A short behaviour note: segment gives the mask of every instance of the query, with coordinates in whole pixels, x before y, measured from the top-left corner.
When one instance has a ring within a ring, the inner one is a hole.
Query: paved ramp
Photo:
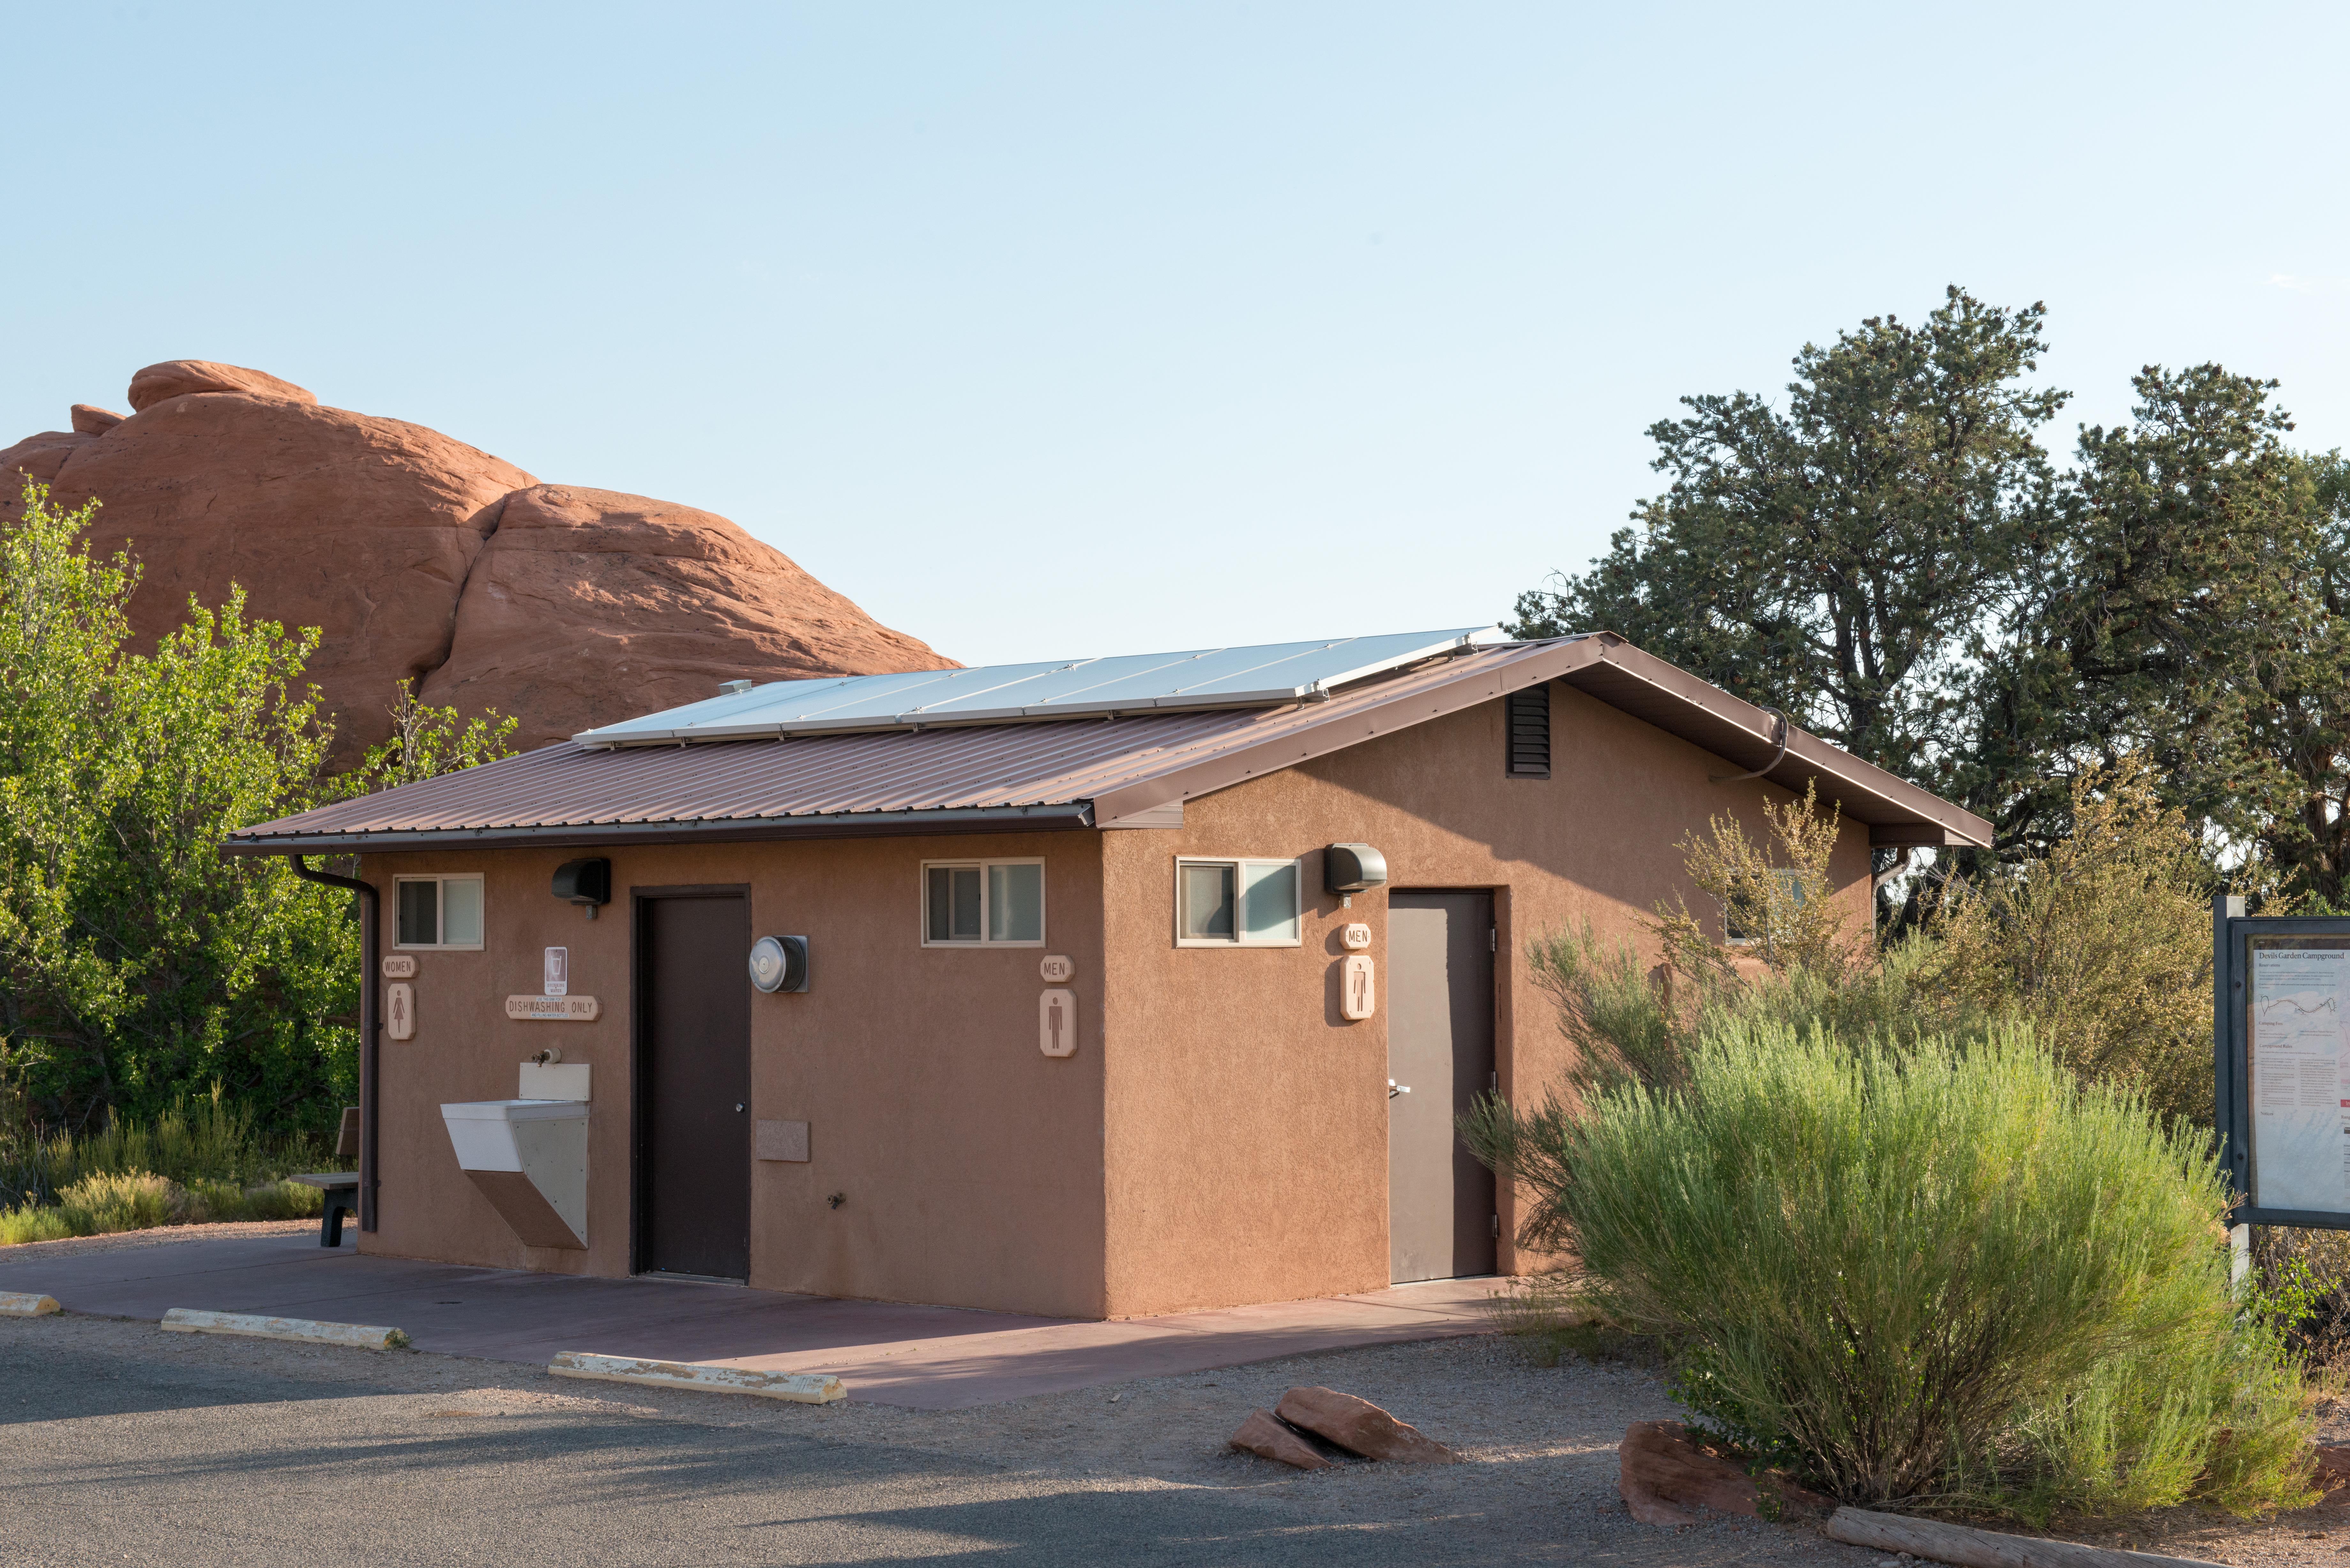
[[[1357,1295],[1102,1323],[901,1303],[861,1302],[672,1281],[601,1279],[429,1263],[322,1248],[311,1230],[298,1234],[192,1238],[123,1249],[45,1254],[39,1244],[0,1253],[0,1290],[44,1291],[70,1311],[154,1320],[174,1306],[399,1326],[424,1351],[540,1365],[565,1350],[669,1360],[708,1361],[779,1371],[827,1370],[841,1377],[853,1398],[917,1408],[954,1408],[1097,1385],[1355,1346],[1485,1332],[1492,1325],[1478,1305],[1496,1281],[1441,1281]]]

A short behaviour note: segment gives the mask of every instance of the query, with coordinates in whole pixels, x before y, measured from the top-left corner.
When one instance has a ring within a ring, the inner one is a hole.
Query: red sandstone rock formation
[[[876,624],[851,602],[719,515],[632,494],[540,484],[507,496],[494,533],[473,562],[456,615],[452,651],[424,684],[423,701],[471,712],[490,704],[510,711],[567,715],[563,734],[713,695],[721,680],[747,676],[761,680],[941,667],[926,647]]]
[[[323,630],[308,670],[337,724],[337,767],[390,733],[387,711],[401,680],[418,680],[423,699],[473,714],[492,708],[521,719],[516,743],[536,746],[592,726],[712,694],[718,681],[951,667],[920,641],[889,629],[723,517],[639,496],[547,485],[504,462],[419,425],[322,407],[309,391],[258,371],[201,361],[173,361],[140,370],[130,387],[130,417],[77,404],[70,431],[45,431],[0,452],[0,505],[14,508],[20,472],[49,484],[59,505],[103,503],[90,537],[101,551],[128,545],[145,573],[130,608],[135,632],[147,643],[183,619],[190,597],[216,607],[234,581],[247,589],[250,615]]]
[[[1310,1431],[1346,1450],[1372,1459],[1394,1462],[1452,1463],[1460,1458],[1454,1451],[1368,1401],[1319,1386],[1305,1386],[1290,1388],[1275,1407],[1274,1415],[1291,1426]]]
[[[1228,1441],[1232,1448],[1303,1469],[1311,1470],[1331,1467],[1331,1461],[1322,1456],[1305,1438],[1265,1409],[1255,1409]]]
[[[1672,1526],[1699,1522],[1698,1508],[1763,1517],[1765,1499],[1770,1501],[1769,1517],[1779,1518],[1792,1512],[1825,1513],[1835,1507],[1832,1500],[1794,1485],[1775,1473],[1757,1478],[1737,1465],[1698,1446],[1681,1423],[1668,1421],[1633,1422],[1619,1447],[1619,1491],[1634,1519],[1647,1524]]]

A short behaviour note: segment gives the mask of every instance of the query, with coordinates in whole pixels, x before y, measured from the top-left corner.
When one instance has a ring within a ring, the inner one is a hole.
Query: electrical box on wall
[[[1347,895],[1386,886],[1389,876],[1383,854],[1367,844],[1333,844],[1325,848],[1324,860],[1326,888],[1330,894]]]

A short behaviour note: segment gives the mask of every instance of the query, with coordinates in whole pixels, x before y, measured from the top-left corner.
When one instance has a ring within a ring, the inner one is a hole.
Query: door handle
[[[1399,1095],[1408,1095],[1412,1091],[1409,1085],[1399,1085],[1395,1080],[1388,1079],[1388,1098],[1391,1099]]]

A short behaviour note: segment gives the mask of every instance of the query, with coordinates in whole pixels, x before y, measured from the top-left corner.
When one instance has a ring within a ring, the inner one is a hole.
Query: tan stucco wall
[[[417,1038],[382,1044],[380,1227],[362,1250],[485,1265],[620,1275],[629,1272],[631,888],[747,883],[754,930],[812,938],[812,991],[753,998],[753,1117],[808,1121],[812,1161],[754,1164],[751,1283],[764,1288],[1084,1316],[1118,1316],[1380,1288],[1388,1280],[1385,1015],[1349,1024],[1336,1014],[1336,927],[1354,919],[1371,925],[1384,988],[1386,894],[1359,895],[1350,911],[1322,893],[1321,846],[1359,839],[1386,852],[1394,888],[1484,888],[1495,890],[1497,1064],[1504,1092],[1528,1102],[1560,1074],[1568,1049],[1524,975],[1524,943],[1540,931],[1588,919],[1603,935],[1636,935],[1636,918],[1685,886],[1677,842],[1723,813],[1759,834],[1767,785],[1706,782],[1727,763],[1580,693],[1554,685],[1554,777],[1543,782],[1504,776],[1502,704],[1488,704],[1190,803],[1184,828],[612,849],[614,901],[595,922],[548,892],[554,867],[586,850],[463,851],[368,857],[362,872],[384,888],[389,953],[394,874],[484,873],[487,950],[419,953]],[[588,1251],[525,1249],[457,1168],[438,1108],[443,1101],[512,1097],[521,1060],[549,1043],[593,1068]],[[1305,940],[1299,949],[1178,950],[1172,937],[1176,856],[1305,857]],[[1035,857],[1047,865],[1047,947],[927,950],[919,944],[920,864],[925,859]],[[540,990],[542,948],[569,948],[573,992],[603,1002],[594,1023],[509,1022],[502,999]],[[1075,960],[1080,1049],[1065,1061],[1037,1051],[1038,959],[1045,950]],[[1867,928],[1866,829],[1848,824],[1834,867],[1860,930]],[[1516,1215],[1503,1195],[1502,1268],[1518,1266],[1506,1240]]]
[[[1103,834],[1106,927],[1113,968],[1107,1023],[1107,1299],[1116,1316],[1381,1288],[1388,1282],[1385,963],[1378,1016],[1349,1024],[1336,1015],[1337,928],[1357,919],[1372,926],[1374,961],[1385,958],[1387,893],[1357,895],[1351,910],[1324,893],[1319,848],[1331,842],[1367,842],[1386,854],[1393,888],[1493,888],[1497,926],[1496,1063],[1503,1091],[1521,1104],[1536,1100],[1569,1061],[1546,1001],[1526,982],[1523,947],[1537,933],[1589,920],[1601,936],[1640,939],[1637,918],[1689,887],[1676,845],[1718,814],[1763,837],[1761,802],[1787,793],[1756,782],[1712,785],[1707,775],[1733,771],[1720,759],[1578,692],[1554,684],[1554,776],[1536,781],[1505,776],[1502,702],[1453,715],[1190,803],[1181,831]],[[1172,936],[1173,865],[1182,856],[1306,857],[1305,940],[1299,949],[1178,949]],[[1867,829],[1846,824],[1832,869],[1859,932],[1869,929]],[[1501,1268],[1512,1272],[1514,1204],[1503,1195]]]
[[[612,849],[614,900],[594,923],[548,892],[554,867],[586,850],[489,851],[369,857],[363,873],[385,888],[388,953],[392,876],[475,871],[485,875],[485,950],[418,952],[416,1039],[382,1044],[380,1228],[362,1250],[494,1266],[619,1275],[629,1272],[629,894],[632,887],[748,884],[754,930],[810,936],[812,988],[806,995],[753,995],[753,1117],[808,1121],[811,1161],[754,1164],[751,1283],[764,1288],[1087,1316],[1102,1315],[1098,845],[1089,833]],[[458,1168],[438,1107],[444,1101],[513,1097],[520,1062],[549,1043],[593,1066],[588,1251],[525,1249]],[[920,945],[920,865],[924,859],[1044,857],[1048,949],[925,949]],[[1076,960],[1081,1049],[1068,1060],[1047,1060],[1036,1049],[1037,964],[1044,950]],[[518,1023],[503,1016],[504,997],[540,992],[543,948],[569,948],[572,993],[597,995],[603,1010],[595,1023]]]

